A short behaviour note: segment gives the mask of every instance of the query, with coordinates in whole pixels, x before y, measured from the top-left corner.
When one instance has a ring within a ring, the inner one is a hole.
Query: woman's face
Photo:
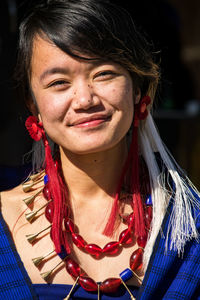
[[[81,154],[91,153],[103,151],[112,148],[122,141],[132,123],[134,102],[139,102],[140,95],[134,96],[132,79],[129,74],[124,68],[117,64],[112,62],[88,61],[74,58],[63,52],[53,44],[38,37],[34,41],[31,68],[31,77],[30,79],[32,91],[36,100],[40,118],[46,131],[50,138],[64,149],[74,153]]]

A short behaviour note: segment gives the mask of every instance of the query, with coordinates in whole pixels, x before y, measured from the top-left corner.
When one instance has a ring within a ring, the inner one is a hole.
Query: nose
[[[97,105],[100,103],[99,98],[94,92],[94,91],[93,87],[89,84],[84,82],[79,83],[74,90],[73,100],[72,105],[73,109],[76,110],[80,109],[87,110],[92,107]]]

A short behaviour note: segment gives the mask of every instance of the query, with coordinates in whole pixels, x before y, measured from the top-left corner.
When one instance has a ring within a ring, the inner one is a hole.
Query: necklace
[[[62,261],[50,271],[42,273],[41,275],[46,282],[57,267],[62,263],[64,263],[66,269],[69,274],[75,281],[75,282],[69,294],[65,299],[69,299],[71,294],[77,283],[79,283],[82,288],[89,292],[98,292],[98,299],[100,299],[100,292],[105,293],[112,293],[116,292],[120,285],[123,284],[133,300],[132,295],[125,282],[134,276],[141,282],[135,271],[142,269],[143,253],[147,239],[147,233],[150,227],[152,216],[152,207],[151,198],[149,195],[146,200],[145,211],[146,236],[140,237],[139,235],[137,238],[138,249],[134,251],[130,257],[129,264],[129,268],[125,269],[119,274],[119,278],[108,278],[99,284],[95,282],[92,278],[88,276],[84,270],[80,267],[78,263],[73,260],[67,252],[63,245],[62,252],[58,254]],[[80,249],[97,258],[99,258],[103,255],[109,255],[111,256],[117,254],[121,247],[132,243],[134,234],[134,214],[133,212],[124,218],[128,226],[128,227],[120,233],[118,241],[109,242],[102,248],[97,245],[92,243],[88,244],[81,235],[78,234],[74,228],[78,228],[68,216],[67,211],[64,215],[64,221],[65,233],[63,230],[63,235],[71,236],[72,242]],[[35,212],[32,212],[26,215],[27,221],[33,221],[33,220],[37,213],[39,211],[46,206],[45,211],[45,215],[48,221],[52,224],[54,210],[53,201],[51,198],[50,192],[48,186],[48,178],[46,174],[44,177],[44,188],[40,192],[43,192],[43,196],[47,200],[47,204]],[[33,263],[38,267],[42,261],[54,251],[51,251],[46,255],[39,257],[33,259]],[[30,243],[33,243],[40,233],[52,226],[50,226],[36,234],[28,235],[27,238]],[[31,188],[38,177],[32,179],[31,177],[32,183],[24,184],[26,193],[30,190],[27,187],[28,184]],[[24,199],[24,202],[29,205],[34,199],[34,196]],[[35,193],[37,197],[39,192]]]

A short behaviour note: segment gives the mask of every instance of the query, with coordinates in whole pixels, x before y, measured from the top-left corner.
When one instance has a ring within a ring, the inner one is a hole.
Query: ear
[[[28,100],[27,103],[28,108],[33,115],[33,116],[38,117],[39,112],[39,108],[38,110],[36,99],[32,90],[31,88],[30,90],[30,95]]]
[[[38,110],[36,105],[32,100],[32,98],[29,102],[28,100],[28,108],[30,111],[34,116],[38,116]]]
[[[34,116],[38,118],[39,122],[42,122],[41,116],[39,112],[36,104],[31,100],[30,102],[29,100],[28,107],[28,108],[33,115]]]
[[[134,104],[138,104],[140,102],[141,98],[141,90],[138,88],[136,88],[135,93]]]

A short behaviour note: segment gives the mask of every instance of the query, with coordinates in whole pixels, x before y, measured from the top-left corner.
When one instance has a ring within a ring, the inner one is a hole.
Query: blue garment
[[[143,299],[147,300],[154,299],[168,299],[187,300],[191,299],[193,300],[200,299],[200,243],[193,239],[187,243],[184,249],[184,254],[182,258],[178,256],[177,252],[169,250],[165,253],[165,239],[159,235],[154,246],[152,255],[141,287],[138,294],[137,299]],[[172,203],[170,203],[167,214],[166,215],[162,227],[164,235],[166,234],[170,217],[170,212],[172,208]],[[200,233],[200,210],[193,212],[196,220],[196,227]],[[200,203],[200,199],[196,196],[197,199]]]
[[[26,300],[37,299],[37,297],[34,290],[29,277],[17,252],[14,244],[11,237],[9,230],[4,221],[0,211],[0,299],[11,300],[18,299],[22,300],[22,299]]]
[[[183,300],[200,300],[200,245],[194,238],[186,244],[183,258],[178,257],[177,252],[169,250],[165,253],[165,239],[159,234],[156,240],[153,251],[142,285],[138,290],[133,287],[131,289],[138,300],[149,300],[172,299]],[[63,293],[60,299],[58,295],[66,288],[66,296],[71,286],[61,285],[32,285],[30,280],[17,252],[14,245],[7,227],[0,212],[0,299],[13,300],[23,300],[35,299],[44,300],[59,300],[63,298]],[[71,299],[97,299],[97,294],[88,293],[78,286]],[[130,299],[129,295],[124,293],[124,288],[122,287],[118,295],[103,296],[101,300]],[[172,206],[171,200],[167,212],[163,221],[162,228],[164,235],[166,234]],[[194,211],[197,229],[200,233],[200,211]],[[48,290],[49,296],[41,296]]]

